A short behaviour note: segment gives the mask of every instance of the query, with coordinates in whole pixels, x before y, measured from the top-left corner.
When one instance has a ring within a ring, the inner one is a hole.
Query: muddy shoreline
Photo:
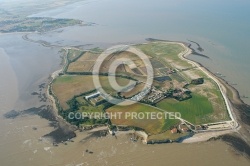
[[[74,126],[69,124],[64,120],[61,118],[56,116],[54,112],[53,107],[49,105],[43,105],[37,108],[35,107],[20,111],[12,110],[8,112],[3,115],[6,119],[15,119],[21,117],[30,116],[34,116],[36,115],[40,117],[49,121],[49,125],[55,129],[51,132],[43,136],[45,138],[47,138],[52,141],[52,142],[57,144],[62,142],[67,141],[75,137],[76,137],[76,133],[74,132],[78,129]]]
[[[244,156],[248,158],[249,160],[250,158],[250,148],[249,144],[239,137],[238,135],[234,134],[227,134],[214,138],[209,139],[208,141],[212,142],[213,141],[218,141],[216,140],[222,141],[226,143],[232,147],[233,147],[233,150],[234,148],[236,154]]]
[[[195,62],[197,63],[202,67],[206,69],[212,75],[218,79],[227,89],[227,96],[235,109],[234,110],[234,111],[237,115],[237,120],[241,125],[242,126],[239,133],[241,137],[244,135],[245,139],[231,135],[227,137],[221,136],[217,138],[232,145],[237,151],[241,152],[242,150],[241,151],[242,146],[238,146],[238,144],[234,144],[235,140],[237,140],[240,142],[246,142],[249,146],[250,144],[250,135],[248,130],[250,123],[250,118],[249,114],[250,106],[244,103],[241,99],[238,91],[224,80],[221,78],[217,76],[206,68],[201,64],[199,62]],[[76,133],[74,132],[78,129],[74,126],[73,126],[60,117],[56,112],[57,108],[49,107],[48,106],[45,110],[43,106],[42,110],[44,111],[35,111],[34,115],[35,114],[50,121],[55,130],[50,133],[47,134],[43,137],[48,137],[52,139],[54,143],[59,143],[73,138],[76,137]],[[17,111],[13,111],[9,114],[6,114],[5,117],[8,118],[15,118],[26,113],[31,111],[23,110],[25,111],[21,111],[21,114],[16,112]],[[192,50],[192,55],[195,50],[191,48],[190,47],[190,43],[176,41],[183,44]],[[172,41],[164,40],[160,40],[150,38],[145,40],[150,41],[161,41],[174,42]],[[230,90],[233,95],[234,96],[230,98],[229,92]],[[56,46],[47,45],[45,46],[50,47],[54,47]],[[53,81],[53,78],[50,78],[50,81]],[[49,99],[49,94],[46,94]],[[221,139],[226,137],[228,139]],[[45,43],[39,43],[43,45]],[[248,148],[250,147],[248,146],[244,146]],[[247,153],[249,149],[247,149],[246,151]],[[38,110],[41,109],[41,108],[38,108]],[[31,41],[29,42],[33,42],[35,41]],[[52,102],[54,101],[50,101],[50,103]],[[204,57],[203,54],[202,57]],[[64,66],[63,64],[62,67]],[[232,140],[231,142],[229,141]]]

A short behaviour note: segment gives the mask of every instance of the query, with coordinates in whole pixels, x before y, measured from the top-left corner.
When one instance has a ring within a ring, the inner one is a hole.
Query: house
[[[178,126],[179,131],[184,132],[188,132],[189,130],[188,126],[185,124],[183,123]]]
[[[88,100],[92,98],[94,98],[100,95],[100,92],[96,92],[96,93],[86,96],[85,97],[86,100]]]
[[[177,128],[173,128],[172,130],[171,128],[171,132],[172,134],[177,133],[178,129],[177,131]]]

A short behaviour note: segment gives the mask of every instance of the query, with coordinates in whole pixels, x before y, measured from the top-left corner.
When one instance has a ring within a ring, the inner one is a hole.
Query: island
[[[143,52],[148,57],[153,68],[153,84],[149,87],[149,92],[143,98],[128,106],[122,106],[118,104],[113,104],[98,91],[93,82],[93,68],[98,58],[103,50],[99,48],[87,50],[83,50],[76,48],[64,48],[65,60],[65,64],[62,70],[58,71],[53,74],[53,79],[49,85],[48,92],[55,104],[59,115],[67,121],[82,130],[100,126],[108,126],[110,133],[133,131],[136,133],[138,140],[139,138],[145,143],[160,143],[177,141],[181,141],[198,133],[211,133],[214,131],[232,131],[239,126],[232,113],[231,106],[225,94],[225,89],[221,83],[207,70],[199,64],[186,58],[192,51],[188,46],[181,42],[152,41],[145,43],[132,45],[133,47]],[[131,99],[140,93],[145,85],[145,80],[147,76],[146,66],[138,56],[125,50],[110,54],[101,66],[99,76],[102,87],[107,93],[113,97],[124,100]],[[121,90],[113,89],[109,80],[109,67],[113,61],[128,58],[132,60],[134,64],[125,63],[117,67],[114,80],[120,85],[129,87],[133,85],[133,89],[127,92]],[[146,118],[124,117],[127,112],[135,112],[142,115],[149,112],[167,114],[171,113],[174,118]],[[80,114],[84,113],[90,116],[94,113],[102,113],[106,114],[115,113],[122,113],[121,118],[92,117],[78,118],[74,116],[70,117],[71,112]],[[177,117],[175,113],[182,115]]]

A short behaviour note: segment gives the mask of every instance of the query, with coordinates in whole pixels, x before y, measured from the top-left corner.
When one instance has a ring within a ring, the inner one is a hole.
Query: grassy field
[[[69,61],[72,61],[80,56],[85,52],[80,50],[69,49],[68,52],[68,53],[67,57]]]
[[[92,69],[99,54],[91,52],[83,52],[76,50],[69,50],[71,51],[70,53],[69,51],[68,58],[70,61],[71,62],[68,67],[67,72],[92,72]],[[78,59],[75,61],[74,61],[77,57]]]
[[[197,74],[203,77],[204,79],[204,83],[201,85],[189,85],[188,87],[192,92],[200,95],[206,97],[211,104],[212,104],[213,110],[212,114],[211,114],[205,117],[213,122],[223,121],[228,120],[230,120],[230,118],[228,114],[225,102],[217,84],[210,78],[200,71],[196,69],[194,70],[196,75]]]
[[[92,72],[92,69],[95,63],[95,61],[84,61],[86,62],[82,61],[75,61],[77,62],[72,62],[68,67],[67,73],[68,72]]]
[[[64,75],[64,76],[57,77],[54,81],[52,85],[52,89],[54,93],[57,97],[63,109],[68,109],[69,107],[66,103],[75,96],[83,93],[86,92],[96,89],[93,82],[93,78],[91,75],[87,76]],[[108,78],[109,77],[104,76],[100,76],[100,81],[103,88],[108,93],[114,94],[116,93],[110,85]],[[119,78],[116,78],[118,84],[122,86],[125,86],[130,80],[123,78],[117,77]]]
[[[185,61],[181,60],[178,56],[178,54],[185,50],[184,49],[184,48],[178,44],[169,43],[163,42],[151,42],[151,43],[139,45],[136,46],[140,49],[146,54],[158,60],[168,67],[169,67],[173,66],[172,62],[177,66],[184,67],[182,68],[192,67],[192,65],[191,65]]]
[[[182,118],[194,124],[200,124],[205,123],[212,122],[210,118],[208,118],[208,115],[213,113],[215,111],[214,110],[211,103],[209,102],[207,98],[197,94],[192,94],[193,97],[190,99],[183,101],[180,102],[174,99],[167,99],[163,100],[157,104],[157,108],[158,107],[170,112],[180,112]]]
[[[151,135],[158,134],[164,131],[169,130],[171,126],[175,125],[180,121],[178,120],[172,119],[166,118],[168,119],[163,118],[157,119],[151,118],[147,118],[146,113],[146,112],[150,112],[150,113],[154,112],[156,113],[160,112],[162,113],[163,112],[159,110],[140,103],[138,103],[128,106],[119,106],[117,105],[112,107],[107,110],[107,112],[112,113],[118,112],[122,112],[122,114],[121,118],[111,118],[111,122],[116,125],[125,125],[138,127],[144,129],[147,133]],[[143,119],[138,119],[130,117],[128,116],[126,119],[126,112],[130,112],[143,113],[144,116],[145,114],[145,118]]]

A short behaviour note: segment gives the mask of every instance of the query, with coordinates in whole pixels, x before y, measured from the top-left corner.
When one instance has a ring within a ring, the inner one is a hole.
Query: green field
[[[141,49],[144,53],[152,57],[157,59],[162,62],[168,67],[172,67],[171,62],[172,60],[174,63],[184,67],[193,67],[189,63],[185,61],[180,59],[178,56],[178,54],[185,50],[184,49],[181,45],[172,43],[160,42],[153,42],[149,43],[140,45],[137,45],[137,48]]]
[[[163,100],[157,104],[157,108],[158,107],[167,111],[172,112],[180,112],[183,119],[184,119],[194,124],[200,124],[205,123],[212,122],[211,119],[206,118],[206,116],[214,112],[212,105],[208,100],[207,98],[197,94],[192,94],[193,97],[191,99],[183,101],[180,102],[174,99],[167,99]]]

